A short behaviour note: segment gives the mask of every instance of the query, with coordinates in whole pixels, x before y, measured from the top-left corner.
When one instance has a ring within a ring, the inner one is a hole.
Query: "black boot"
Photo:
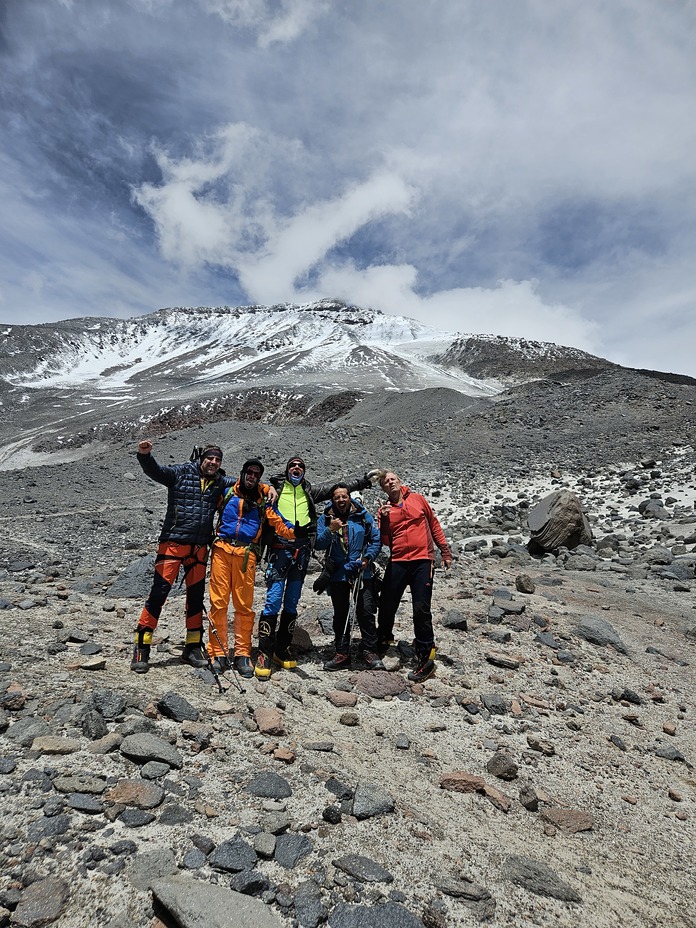
[[[273,661],[285,669],[292,669],[296,667],[297,663],[290,649],[294,630],[296,624],[297,614],[288,612],[284,610],[281,614],[273,655]]]
[[[135,672],[143,674],[149,671],[149,658],[153,634],[152,629],[139,625],[136,630],[133,654],[130,669]]]
[[[350,667],[351,663],[350,655],[350,651],[346,649],[345,651],[338,648],[336,648],[336,652],[332,658],[324,664],[324,670],[343,670],[344,667]]]
[[[196,668],[208,667],[208,657],[202,645],[203,635],[203,629],[201,627],[197,629],[187,629],[186,638],[186,642],[181,657],[182,662],[186,663]]]
[[[416,648],[415,653],[416,667],[407,675],[410,681],[419,683],[425,681],[435,673],[436,667],[434,659],[436,653],[434,644],[423,647],[420,643]]]
[[[254,671],[256,677],[262,679],[270,678],[271,672],[271,658],[275,649],[276,627],[278,616],[277,614],[268,614],[262,613],[259,618],[259,650]]]

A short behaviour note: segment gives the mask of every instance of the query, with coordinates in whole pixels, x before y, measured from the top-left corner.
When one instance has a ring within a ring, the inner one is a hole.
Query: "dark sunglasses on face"
[[[247,475],[252,477],[259,478],[260,478],[261,474],[260,470],[250,469],[246,471]]]

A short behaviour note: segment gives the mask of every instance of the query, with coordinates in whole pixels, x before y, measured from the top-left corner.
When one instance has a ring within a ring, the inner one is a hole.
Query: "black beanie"
[[[303,459],[300,455],[294,455],[288,459],[285,472],[287,477],[289,472],[289,468],[291,463],[295,462],[299,462],[304,470],[306,470],[305,463]]]
[[[257,458],[252,458],[244,462],[240,475],[243,480],[249,467],[256,465],[260,471],[260,475],[263,475],[264,467],[261,461]]]
[[[212,444],[204,447],[200,455],[200,460],[203,461],[207,457],[217,454],[222,461],[223,454],[222,449],[216,445]]]

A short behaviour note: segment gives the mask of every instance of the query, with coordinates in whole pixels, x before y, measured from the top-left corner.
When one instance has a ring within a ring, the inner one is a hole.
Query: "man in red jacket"
[[[431,606],[435,545],[440,550],[444,567],[448,570],[452,562],[451,552],[441,526],[426,499],[403,484],[395,473],[388,471],[380,480],[380,485],[388,498],[378,511],[378,522],[382,544],[390,548],[390,558],[384,575],[378,618],[378,639],[381,651],[385,652],[392,640],[395,616],[406,587],[410,588],[412,596],[416,667],[408,676],[413,682],[423,682],[435,672],[435,653]]]

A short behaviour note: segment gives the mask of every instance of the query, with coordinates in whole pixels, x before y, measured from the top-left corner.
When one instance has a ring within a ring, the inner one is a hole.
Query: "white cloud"
[[[329,8],[329,4],[324,0],[282,0],[278,3],[271,0],[202,0],[205,9],[218,15],[224,21],[233,26],[255,30],[258,34],[258,43],[261,48],[265,48],[275,43],[286,43],[297,39],[314,20]]]
[[[138,312],[193,295],[194,303],[271,302],[327,295],[409,314],[455,328],[513,332],[572,343],[646,366],[679,366],[695,373],[696,314],[691,280],[696,241],[696,66],[696,8],[690,3],[655,4],[654,0],[533,0],[447,3],[296,0],[103,0],[95,4],[33,0],[12,6],[4,24],[9,52],[0,58],[0,163],[17,165],[19,181],[0,218],[0,281],[6,305],[32,302],[31,312],[57,315],[67,307],[112,312],[119,280],[123,282],[121,308]],[[38,34],[51,34],[49,47],[36,42]],[[94,280],[84,269],[99,265]]]

